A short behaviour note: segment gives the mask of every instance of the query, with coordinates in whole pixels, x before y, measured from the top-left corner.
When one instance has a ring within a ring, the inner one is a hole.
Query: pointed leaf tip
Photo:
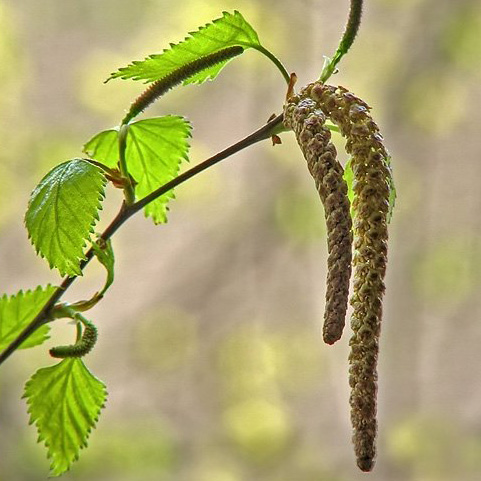
[[[105,405],[107,394],[105,385],[91,373],[80,358],[68,358],[53,366],[39,369],[26,383],[23,398],[27,398],[28,412],[30,416],[30,424],[35,424],[38,431],[38,442],[43,442],[48,450],[47,456],[51,459],[51,476],[58,476],[70,469],[71,465],[79,456],[80,449],[86,447],[90,433],[97,423],[101,410]]]
[[[150,82],[161,79],[188,64],[203,57],[232,46],[241,46],[245,48],[261,46],[257,33],[238,11],[234,11],[234,13],[224,12],[222,17],[216,19],[192,32],[182,41],[176,44],[170,44],[170,49],[166,49],[160,54],[154,54],[141,61],[135,61],[111,74],[107,81],[116,78],[139,80],[144,80]],[[201,83],[205,81],[214,79],[219,73],[229,60],[220,63],[208,68],[186,80],[184,83]]]

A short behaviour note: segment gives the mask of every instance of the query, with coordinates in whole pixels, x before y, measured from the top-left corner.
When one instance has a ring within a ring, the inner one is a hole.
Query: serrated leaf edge
[[[13,294],[11,294],[3,293],[1,297],[0,296],[0,301],[6,299],[9,301],[16,297],[23,297],[27,295],[41,291],[44,291],[52,287],[56,288],[59,287],[52,284],[48,284],[44,286],[38,285],[36,288],[24,290],[22,289]]]
[[[169,42],[169,48],[163,49],[160,53],[152,54],[141,60],[135,60],[131,62],[125,67],[121,67],[110,75],[105,81],[105,83],[113,79],[119,78],[124,80],[131,79],[135,81],[144,80],[144,83],[149,83],[158,79],[146,79],[139,75],[131,76],[127,74],[121,74],[130,68],[138,65],[148,60],[154,60],[159,57],[193,38],[194,38],[194,35],[209,27],[227,19],[227,18],[239,15],[246,24],[250,25],[238,10],[234,10],[234,12],[230,13],[226,11],[222,11],[222,17],[217,18],[197,28],[197,30],[189,31],[187,35],[183,39],[176,43]],[[258,45],[248,42],[243,42],[239,41],[232,44],[240,46],[251,47]],[[221,48],[227,47],[227,45]],[[257,37],[257,33],[253,30],[255,32]]]
[[[91,242],[91,236],[95,231],[95,226],[100,219],[100,215],[99,212],[104,209],[102,203],[105,198],[105,188],[107,184],[107,180],[102,170],[96,166],[93,166],[102,174],[101,187],[102,187],[97,198],[97,208],[92,218],[92,220],[89,226],[88,235],[85,237],[81,246],[82,250],[84,250],[88,243]],[[38,256],[44,259],[48,262],[50,269],[57,269],[61,276],[82,276],[83,272],[80,268],[80,262],[86,259],[85,255],[75,257],[78,262],[77,267],[77,271],[68,272],[67,270],[62,270],[49,260],[45,256],[35,244],[27,228],[28,237]],[[26,217],[31,204],[33,193],[47,175],[60,164],[53,167],[42,179],[33,190],[28,203],[27,211],[24,217],[24,224],[26,227]],[[74,158],[69,160],[71,161],[80,160],[87,163],[85,160],[78,158]]]
[[[57,289],[59,287],[52,284],[48,284],[44,286],[38,285],[37,288],[24,290],[22,289],[13,294],[3,293],[0,298],[0,303],[5,301],[7,305],[11,302],[16,299],[20,301],[29,295],[41,292],[45,292],[51,288]],[[50,330],[45,333],[44,342],[50,338]],[[34,345],[30,347],[35,347]]]
[[[61,363],[70,361],[73,362],[80,361],[85,369],[89,372],[90,375],[102,384],[103,389],[104,401],[95,414],[92,419],[92,425],[88,427],[85,437],[85,441],[80,444],[78,452],[74,456],[67,469],[56,474],[52,474],[52,476],[58,476],[70,470],[72,464],[78,460],[80,456],[80,450],[85,449],[88,445],[88,440],[92,431],[96,428],[101,412],[105,407],[108,395],[108,391],[104,382],[102,381],[89,370],[81,358],[70,358],[68,359],[64,359],[60,362],[51,366],[45,366],[48,367],[52,367],[60,365]],[[31,411],[32,405],[30,398],[28,397],[27,390],[33,381],[34,377],[44,367],[37,370],[25,384],[24,388],[24,392],[20,399],[26,399],[27,409],[29,416],[28,425],[35,425],[38,433],[37,443],[43,443],[47,449],[47,459],[52,459],[53,455],[50,451],[50,444],[40,432],[40,429],[38,425],[38,418],[35,420]],[[50,467],[51,474],[54,470],[52,464]]]
[[[176,199],[174,190],[170,190],[144,207],[144,216],[147,218],[152,218],[155,224],[162,224],[167,222],[167,213],[170,209],[168,204],[170,200]],[[168,116],[163,116],[140,120],[132,123],[131,127],[137,124],[146,123],[156,119],[167,119],[177,120],[181,122],[183,126],[183,141],[186,152],[182,154],[180,160],[176,166],[172,174],[174,179],[179,172],[181,167],[182,159],[188,162],[190,161],[188,154],[190,147],[188,139],[192,137],[192,132],[193,128],[192,125],[188,119],[182,116],[172,115],[166,115]],[[149,208],[152,208],[153,204],[157,202],[164,204],[166,212],[162,215],[162,219],[156,220],[153,212],[149,212]]]

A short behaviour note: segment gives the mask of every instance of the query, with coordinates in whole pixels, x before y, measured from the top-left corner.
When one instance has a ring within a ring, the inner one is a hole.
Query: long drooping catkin
[[[382,312],[382,301],[387,258],[387,221],[390,191],[392,180],[388,157],[378,127],[369,114],[369,106],[342,87],[335,87],[316,82],[307,86],[297,95],[293,95],[288,101],[284,111],[286,126],[293,129],[313,175],[326,208],[326,219],[329,215],[326,189],[333,172],[338,173],[340,169],[333,167],[335,153],[323,126],[326,118],[336,124],[347,141],[346,150],[352,157],[351,163],[354,176],[354,260],[354,291],[351,301],[353,312],[351,323],[353,334],[350,341],[351,351],[349,358],[351,395],[350,399],[354,446],[359,468],[364,471],[369,471],[373,468],[376,451],[375,443],[377,431],[376,408],[377,386],[377,363]],[[334,271],[329,274],[328,280],[334,276]]]
[[[354,177],[354,190],[355,198],[353,204],[355,214],[354,225],[354,293],[351,299],[353,310],[351,324],[353,335],[350,341],[351,351],[350,357],[351,419],[353,426],[353,439],[358,465],[361,470],[368,471],[372,469],[376,452],[375,443],[377,430],[376,411],[377,381],[377,363],[382,312],[382,299],[384,292],[384,281],[387,259],[387,220],[391,179],[388,155],[382,143],[383,139],[376,124],[369,114],[369,105],[343,88],[330,86],[319,83],[309,84],[301,94],[312,99],[323,113],[339,127],[342,134],[347,140],[346,151],[351,154]]]
[[[350,206],[347,194],[347,185],[343,178],[343,170],[336,158],[337,154],[335,147],[330,141],[331,137],[330,131],[324,125],[326,117],[314,101],[307,96],[291,96],[284,109],[284,122],[287,127],[293,129],[307,162],[310,173],[314,179],[321,199],[324,206],[328,238],[328,269],[325,313],[324,318],[323,337],[326,343],[332,344],[340,338],[344,326],[349,294],[349,287],[352,257],[351,248],[352,243]]]

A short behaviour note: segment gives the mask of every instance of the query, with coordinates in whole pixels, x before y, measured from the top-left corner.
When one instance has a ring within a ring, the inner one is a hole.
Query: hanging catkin
[[[375,443],[377,430],[376,409],[377,383],[377,365],[384,285],[387,257],[387,219],[389,208],[389,198],[392,181],[388,155],[383,145],[378,127],[369,114],[369,106],[342,87],[335,87],[316,82],[305,87],[297,97],[309,103],[312,112],[319,112],[337,125],[347,141],[346,150],[352,157],[351,163],[354,176],[354,196],[353,209],[355,214],[354,223],[354,293],[351,299],[353,310],[351,325],[353,332],[350,342],[351,352],[349,357],[351,394],[350,399],[354,446],[358,465],[361,470],[368,471],[372,469],[376,452]],[[302,148],[303,139],[297,134],[296,125],[292,124]],[[285,110],[289,119],[289,108],[290,101]]]
[[[340,338],[343,330],[348,302],[352,255],[351,250],[352,239],[351,228],[350,206],[347,194],[347,185],[343,178],[343,170],[336,158],[337,154],[335,147],[330,141],[331,137],[330,131],[324,125],[326,117],[313,100],[302,95],[291,97],[286,105],[284,112],[284,122],[287,127],[293,129],[307,162],[309,170],[315,181],[321,200],[324,205],[328,239],[328,269],[325,313],[324,317],[323,338],[326,343],[332,344]]]

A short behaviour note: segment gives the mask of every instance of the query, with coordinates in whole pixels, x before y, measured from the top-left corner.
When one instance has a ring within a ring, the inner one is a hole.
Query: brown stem
[[[145,197],[130,205],[123,203],[119,212],[100,237],[106,241],[133,215],[154,200],[192,177],[234,154],[260,141],[270,138],[283,121],[282,113],[254,132],[243,139],[178,176]],[[30,323],[10,344],[0,355],[0,365],[27,339],[40,327],[51,320],[51,312],[55,305],[78,277],[76,276],[66,277],[60,285],[46,302],[40,311]],[[94,249],[89,248],[79,266],[82,271],[94,256]]]

